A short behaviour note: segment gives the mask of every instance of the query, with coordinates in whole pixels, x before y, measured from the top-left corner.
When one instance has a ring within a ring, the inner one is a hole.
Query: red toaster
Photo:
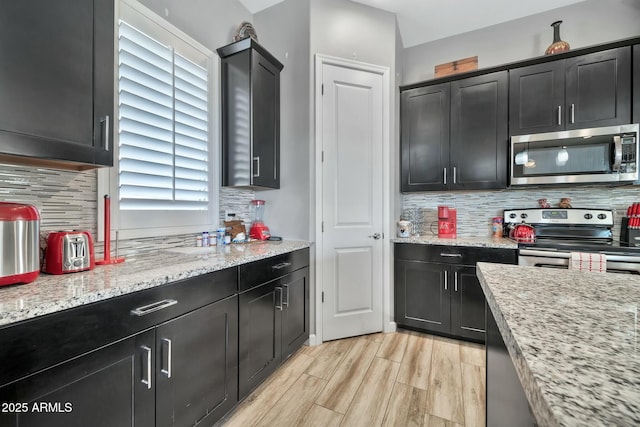
[[[50,233],[47,238],[47,243],[42,271],[51,274],[60,274],[84,271],[94,269],[95,267],[94,246],[91,234],[87,231],[62,231]]]

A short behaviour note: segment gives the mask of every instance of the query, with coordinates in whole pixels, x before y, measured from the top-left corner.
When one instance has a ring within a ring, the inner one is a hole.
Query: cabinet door
[[[631,47],[626,47],[575,57],[566,60],[566,94],[567,122],[566,129],[620,125],[629,123],[631,118]]]
[[[193,425],[206,417],[209,425],[219,419],[233,407],[237,400],[238,298],[234,296],[218,302],[210,304],[159,326],[156,333],[156,426],[178,426]]]
[[[633,89],[633,116],[632,123],[640,123],[640,45],[633,45],[633,83],[632,85]]]
[[[447,169],[449,162],[450,97],[450,83],[412,89],[401,93],[401,192],[443,190],[447,188]]]
[[[450,288],[448,266],[441,264],[398,260],[395,264],[395,318],[398,325],[422,329],[420,330],[446,333],[450,333]]]
[[[251,94],[253,103],[252,118],[252,185],[279,189],[279,158],[280,82],[279,70],[257,51],[252,51],[251,77],[252,81],[252,90]]]
[[[450,159],[451,173],[449,189],[482,189],[507,188],[508,118],[508,73],[504,71],[451,82],[451,128]]]
[[[113,166],[113,134],[115,117],[114,110],[114,0],[94,0],[95,9],[94,18],[94,76],[93,121],[94,163],[103,166]]]
[[[304,268],[282,278],[282,286],[284,294],[283,299],[282,324],[282,358],[285,359],[295,352],[309,337],[309,268]]]
[[[476,268],[470,266],[452,267],[453,279],[453,291],[451,299],[451,312],[452,334],[461,337],[484,342],[485,338],[485,308],[486,304],[484,294],[476,275]]]
[[[564,61],[560,60],[530,66],[513,69],[509,71],[509,135],[519,135],[564,130],[566,113],[565,104],[564,74],[565,70]]]
[[[281,358],[281,325],[282,319],[280,307],[283,300],[282,288],[277,286],[280,281],[276,280],[243,293],[239,295],[239,399],[243,398],[254,388],[267,378],[279,365]]]
[[[93,427],[132,426],[139,427],[155,425],[155,394],[152,374],[154,367],[152,355],[154,340],[154,331],[149,331],[102,348],[0,388],[0,402],[7,405],[0,413],[0,426],[41,427],[83,427],[89,425]],[[9,406],[10,402],[19,403],[24,406]]]
[[[0,11],[0,83],[2,90],[0,101],[0,153],[94,164],[95,142],[104,145],[106,136],[112,137],[113,120],[113,0],[80,1],[76,0],[62,0],[53,2],[45,0],[26,0],[17,2],[3,2]],[[100,164],[112,164],[111,152],[100,155]],[[99,102],[94,107],[94,94]],[[98,24],[94,29],[94,15]],[[110,114],[110,120],[104,120]]]

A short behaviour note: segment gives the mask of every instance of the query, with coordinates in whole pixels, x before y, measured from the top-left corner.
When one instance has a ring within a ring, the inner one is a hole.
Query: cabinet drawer
[[[231,296],[237,292],[237,269],[229,268],[145,290],[58,312],[10,325],[0,329],[0,341],[6,350],[0,353],[0,385],[14,380],[124,338],[218,300]],[[138,315],[131,313],[134,309],[139,309]]]
[[[517,264],[517,249],[512,249],[462,246],[434,245],[428,245],[404,243],[395,244],[395,260],[402,260],[421,261],[439,263],[465,265],[474,265],[478,262],[489,262],[511,264]]]
[[[309,265],[309,249],[305,248],[297,251],[286,253],[267,258],[247,264],[240,265],[239,270],[239,292],[245,291],[263,283],[279,278],[291,272]]]

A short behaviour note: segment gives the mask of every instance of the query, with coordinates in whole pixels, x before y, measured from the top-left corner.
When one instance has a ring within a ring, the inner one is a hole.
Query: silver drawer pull
[[[171,306],[177,304],[176,300],[167,299],[133,309],[130,313],[137,316],[143,316],[148,314]]]
[[[445,257],[454,257],[461,258],[462,256],[462,254],[455,254],[441,253],[440,256]]]
[[[164,348],[166,344],[167,351],[166,362],[167,367],[161,369],[161,372],[167,376],[167,378],[171,378],[172,364],[172,342],[170,339],[166,338],[162,338],[162,347]]]
[[[289,286],[288,284],[284,284],[283,287],[285,291],[286,289],[286,301],[283,301],[282,305],[284,306],[288,306],[289,304]]]
[[[147,386],[147,390],[152,388],[152,352],[151,348],[145,346],[141,346],[141,349],[146,352],[146,358],[143,358],[143,369],[144,375],[141,382]],[[146,361],[146,370],[144,366]]]
[[[292,265],[290,262],[283,262],[278,264],[277,264],[273,266],[272,265],[272,269],[277,270],[282,269],[286,267],[288,267]]]

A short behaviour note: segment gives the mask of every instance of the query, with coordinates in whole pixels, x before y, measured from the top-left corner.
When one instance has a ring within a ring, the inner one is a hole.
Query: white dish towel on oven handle
[[[606,272],[606,267],[607,263],[605,254],[599,253],[575,252],[570,252],[569,269],[594,272]]]

